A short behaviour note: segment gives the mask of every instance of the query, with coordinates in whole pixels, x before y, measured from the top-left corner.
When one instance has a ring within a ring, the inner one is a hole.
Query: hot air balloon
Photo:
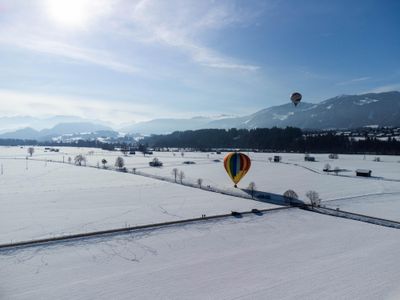
[[[292,93],[290,98],[294,105],[297,106],[300,102],[302,98],[302,95],[300,93],[296,92]]]
[[[234,183],[235,185],[233,186],[237,187],[237,183],[243,178],[250,168],[251,164],[250,158],[246,155],[242,153],[234,152],[230,152],[232,153],[227,154],[224,159],[224,166],[226,171]]]

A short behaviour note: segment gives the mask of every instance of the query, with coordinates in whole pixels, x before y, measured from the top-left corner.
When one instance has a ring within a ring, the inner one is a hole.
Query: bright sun
[[[88,0],[48,0],[46,3],[48,16],[58,23],[66,27],[82,27],[88,22],[90,12],[88,11],[89,5]]]

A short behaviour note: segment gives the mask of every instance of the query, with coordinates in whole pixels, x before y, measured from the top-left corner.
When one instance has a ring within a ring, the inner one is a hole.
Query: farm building
[[[162,167],[163,165],[163,164],[158,158],[154,158],[150,163],[149,161],[149,166],[154,167]]]
[[[372,170],[371,172],[371,170],[363,169],[357,169],[356,171],[356,175],[358,176],[367,177],[371,177]]]
[[[306,161],[310,161],[315,162],[315,157],[311,156],[305,156],[304,159]]]

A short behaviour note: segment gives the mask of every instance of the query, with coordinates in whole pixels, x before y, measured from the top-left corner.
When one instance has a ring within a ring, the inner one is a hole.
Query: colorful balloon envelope
[[[292,93],[290,98],[294,105],[297,106],[300,102],[302,98],[302,95],[300,93],[296,92]]]
[[[235,184],[235,188],[238,182],[243,178],[250,168],[251,164],[250,158],[246,155],[242,153],[236,152],[232,152],[228,154],[227,154],[224,159],[224,166],[226,170],[226,171],[232,180]]]

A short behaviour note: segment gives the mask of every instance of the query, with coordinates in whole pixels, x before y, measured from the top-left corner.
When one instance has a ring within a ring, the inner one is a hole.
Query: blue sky
[[[27,115],[42,117],[54,115],[74,115],[86,118],[103,120],[118,125],[162,117],[181,117],[231,115],[244,115],[269,106],[286,103],[292,91],[301,91],[304,101],[317,102],[336,95],[394,90],[400,90],[400,1],[379,0],[345,1],[305,0],[301,1],[207,0],[43,0],[28,1],[0,0],[0,116]]]

